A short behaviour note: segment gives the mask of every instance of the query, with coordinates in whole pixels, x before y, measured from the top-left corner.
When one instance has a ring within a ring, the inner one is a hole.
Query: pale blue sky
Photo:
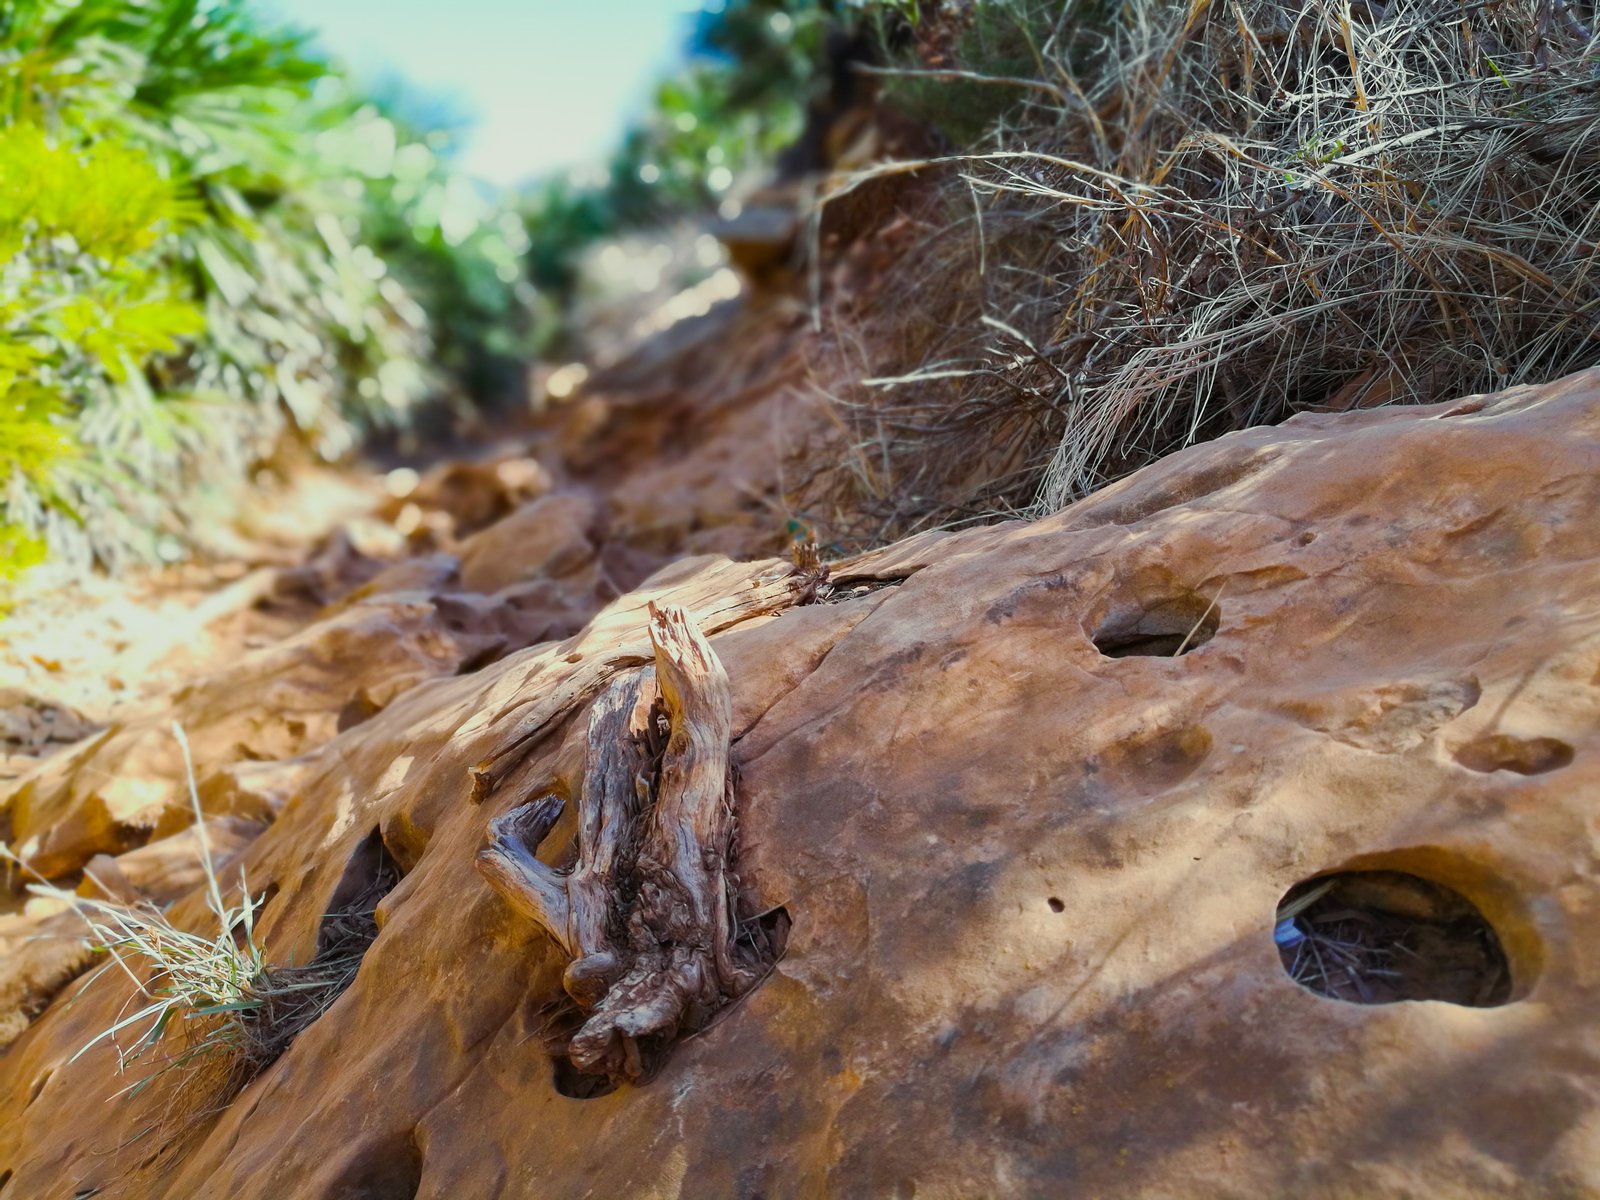
[[[368,79],[395,72],[475,118],[459,161],[467,171],[495,184],[510,185],[551,170],[598,159],[613,146],[629,118],[640,110],[652,82],[677,61],[701,0],[265,0],[267,5],[299,27],[317,31],[324,48]]]

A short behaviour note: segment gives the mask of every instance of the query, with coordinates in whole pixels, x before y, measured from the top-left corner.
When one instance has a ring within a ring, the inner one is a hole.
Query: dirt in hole
[[[1406,1000],[1439,1000],[1464,1006],[1493,1007],[1510,1001],[1513,977],[1497,934],[1476,907],[1461,894],[1415,875],[1392,871],[1360,871],[1321,876],[1298,884],[1280,901],[1274,937],[1285,969],[1296,982],[1321,995],[1353,1003],[1382,1004]]]
[[[579,1070],[565,1053],[557,1053],[552,1058],[554,1074],[553,1079],[555,1089],[560,1095],[570,1098],[583,1100],[600,1098],[612,1094],[622,1085],[608,1076],[589,1073]]]

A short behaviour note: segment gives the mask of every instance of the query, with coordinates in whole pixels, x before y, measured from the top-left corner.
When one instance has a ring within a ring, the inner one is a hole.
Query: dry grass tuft
[[[173,729],[182,749],[206,881],[206,904],[216,921],[215,933],[196,933],[173,924],[164,910],[147,901],[129,904],[86,897],[41,880],[28,890],[71,906],[84,920],[94,947],[110,957],[84,984],[106,970],[120,970],[133,985],[134,993],[116,1021],[78,1049],[72,1061],[106,1040],[116,1048],[118,1072],[134,1078],[119,1094],[135,1094],[173,1074],[161,1119],[148,1131],[160,1134],[157,1155],[224,1107],[334,1003],[354,979],[366,949],[376,937],[375,906],[397,881],[392,864],[382,863],[368,885],[337,912],[324,916],[315,959],[305,965],[270,965],[255,926],[262,900],[252,895],[241,871],[239,901],[228,905],[210,853],[187,741],[177,725]],[[27,868],[13,853],[0,847],[10,861]]]
[[[877,537],[1001,512],[1048,512],[1183,445],[1297,413],[1436,401],[1556,377],[1600,361],[1600,285],[1594,268],[1600,231],[1600,52],[1590,0],[1194,0],[1186,5],[1157,0],[1070,0],[1032,33],[1038,74],[1028,84],[983,151],[928,161],[946,174],[944,218],[925,227],[872,312],[839,318],[835,329],[884,349],[869,380],[839,408],[872,478],[840,472],[832,482],[837,509],[867,511]]]

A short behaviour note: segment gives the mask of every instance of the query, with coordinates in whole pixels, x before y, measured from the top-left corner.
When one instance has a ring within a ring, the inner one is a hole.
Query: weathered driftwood
[[[566,668],[534,701],[518,701],[494,719],[510,719],[505,735],[491,755],[470,769],[474,800],[481,803],[512,773],[536,744],[555,727],[561,716],[595,696],[620,673],[652,661],[652,647],[641,643],[622,645],[607,653],[560,665]],[[783,610],[809,600],[815,591],[815,576],[786,565],[753,580],[733,594],[721,596],[695,609],[696,625],[707,637],[754,617]]]
[[[478,863],[491,883],[519,910],[541,924],[572,958],[563,985],[586,1017],[566,1048],[576,1068],[616,1078],[637,1079],[644,1070],[640,1047],[663,1044],[685,1026],[698,1027],[719,1007],[751,987],[765,964],[760,951],[741,946],[729,865],[735,833],[729,756],[732,706],[727,675],[711,647],[684,610],[651,606],[649,628],[655,668],[617,679],[601,694],[590,714],[585,776],[580,797],[577,861],[564,875],[536,860],[536,849],[562,814],[564,799],[551,794],[524,804],[494,821]]]

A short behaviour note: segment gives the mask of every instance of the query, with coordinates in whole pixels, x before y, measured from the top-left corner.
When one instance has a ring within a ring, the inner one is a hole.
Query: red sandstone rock
[[[738,597],[782,583],[783,564],[693,560],[662,571],[572,636],[452,677],[461,650],[396,652],[411,685],[346,732],[266,740],[263,753],[294,757],[294,787],[241,859],[254,888],[275,887],[260,930],[274,960],[306,961],[330,904],[377,836],[405,876],[378,908],[380,930],[351,989],[218,1116],[153,1163],[145,1131],[184,1084],[178,1071],[131,1096],[106,1044],[69,1061],[129,1000],[127,979],[108,971],[70,1002],[61,994],[0,1059],[0,1173],[8,1200],[115,1186],[149,1197],[737,1196],[1560,1197],[1600,1194],[1600,962],[1596,800],[1600,790],[1600,371],[1467,404],[1299,418],[1186,451],[1049,519],[923,537],[836,568],[836,601],[738,620]],[[583,1100],[544,1049],[540,1027],[567,964],[550,940],[497,896],[473,867],[490,820],[544,788],[581,788],[587,671],[636,669],[649,600],[696,612],[732,684],[740,881],[759,908],[784,908],[793,928],[776,971],[705,1030],[678,1042],[652,1081]],[[1457,889],[1494,925],[1511,969],[1510,1004],[1479,1008],[1429,1001],[1367,1007],[1318,996],[1287,977],[1272,937],[1278,902],[1297,881],[1349,866],[1410,872]],[[103,848],[106,835],[78,800],[124,774],[169,797],[180,780],[149,735],[112,734],[54,763],[51,805],[11,797],[9,819],[61,868]],[[303,694],[244,664],[209,686],[275,721]],[[474,804],[467,771],[526,733],[533,713],[550,719],[498,791]],[[211,771],[230,761],[226,740],[195,738]],[[302,635],[308,647],[342,635],[341,614]],[[178,921],[204,923],[193,894],[173,909]]]
[[[12,846],[39,872],[52,878],[77,870],[96,853],[117,854],[186,825],[189,805],[179,752],[170,732],[173,721],[183,724],[194,746],[198,781],[203,791],[211,791],[214,772],[231,777],[218,794],[238,800],[249,792],[237,784],[253,763],[286,761],[366,718],[427,678],[450,673],[500,640],[468,625],[453,629],[430,599],[415,595],[380,599],[346,608],[285,641],[245,656],[235,666],[181,688],[167,703],[120,722],[47,760],[0,792],[0,817]],[[267,820],[274,806],[264,801],[210,806],[207,811]]]
[[[467,590],[490,593],[534,577],[563,578],[591,564],[596,555],[595,533],[599,510],[595,500],[579,492],[569,492],[545,496],[528,504],[468,539],[461,548],[463,584]]]

